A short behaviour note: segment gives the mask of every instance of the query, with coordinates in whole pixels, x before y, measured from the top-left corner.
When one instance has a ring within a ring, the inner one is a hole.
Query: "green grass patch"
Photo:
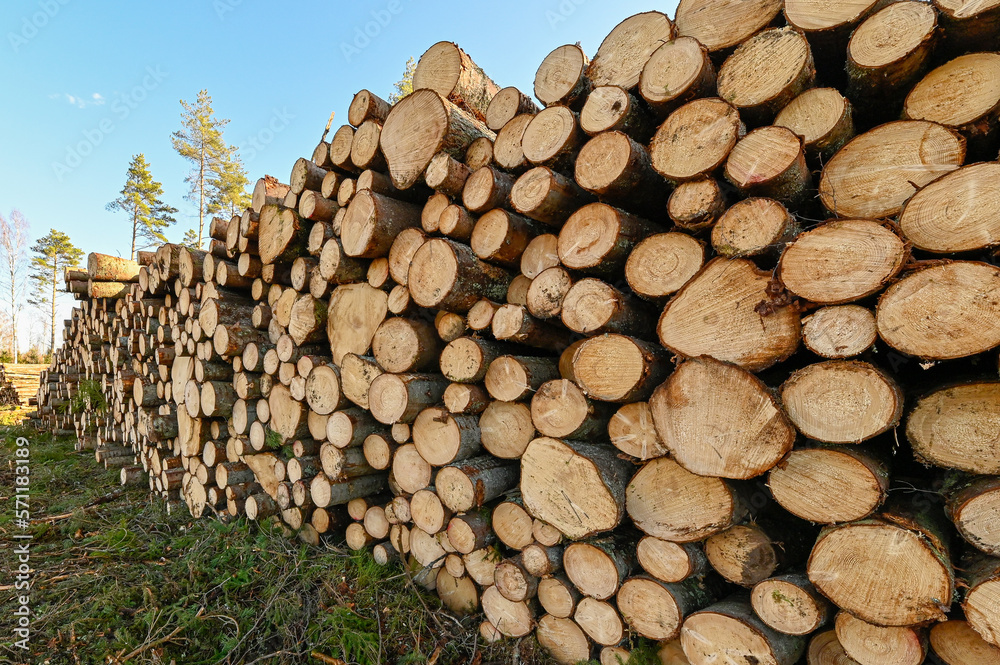
[[[183,506],[168,512],[164,501],[141,488],[121,488],[115,471],[104,471],[89,452],[74,452],[72,440],[59,440],[21,427],[0,429],[0,504],[0,539],[7,543],[20,531],[13,522],[14,453],[16,436],[30,439],[33,586],[30,593],[33,615],[30,653],[11,647],[13,600],[8,593],[0,594],[0,663],[95,664],[129,663],[195,665],[214,663],[246,664],[324,663],[312,653],[351,663],[469,663],[502,664],[547,662],[533,638],[485,646],[477,640],[480,615],[459,620],[443,611],[435,594],[418,591],[400,565],[378,566],[368,552],[352,553],[335,541],[316,548],[301,543],[280,527],[240,520],[192,519]],[[0,570],[10,570],[10,548],[2,548]],[[0,586],[13,583],[5,577]]]

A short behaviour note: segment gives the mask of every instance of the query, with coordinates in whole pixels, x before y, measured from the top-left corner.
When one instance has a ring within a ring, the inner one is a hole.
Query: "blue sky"
[[[267,173],[285,181],[296,158],[311,155],[332,111],[336,113],[334,128],[347,122],[347,108],[355,92],[365,87],[386,98],[400,77],[407,57],[417,57],[439,40],[456,41],[501,86],[514,85],[531,94],[535,68],[549,51],[562,44],[579,42],[592,57],[604,37],[619,21],[634,13],[656,9],[673,16],[676,2],[654,3],[625,0],[520,0],[512,2],[377,0],[367,2],[226,0],[123,1],[47,0],[6,0],[0,8],[3,37],[0,47],[0,113],[0,212],[19,208],[30,222],[33,240],[54,228],[65,231],[81,249],[128,256],[130,239],[126,218],[105,211],[105,204],[118,195],[132,154],[144,153],[155,178],[163,184],[166,201],[181,211],[167,237],[175,241],[198,222],[194,207],[185,200],[188,164],[171,149],[170,133],[180,128],[180,99],[194,100],[200,88],[209,90],[218,117],[230,119],[224,138],[239,147],[251,181]]]

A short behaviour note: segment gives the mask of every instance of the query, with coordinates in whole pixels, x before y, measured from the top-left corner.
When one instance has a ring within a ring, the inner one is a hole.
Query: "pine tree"
[[[158,242],[163,243],[168,242],[162,231],[176,221],[172,215],[178,211],[161,200],[163,192],[162,183],[153,180],[144,154],[134,155],[127,171],[127,180],[118,198],[107,204],[106,209],[113,212],[122,211],[129,215],[132,229],[131,258],[135,258],[137,250],[142,249]],[[145,243],[137,246],[137,241],[145,241]]]
[[[390,94],[388,100],[390,104],[395,104],[400,100],[413,92],[413,76],[415,71],[416,63],[412,56],[406,61],[403,78],[394,84],[395,92]]]
[[[186,179],[191,187],[187,198],[198,205],[197,248],[201,248],[204,234],[204,222],[212,204],[212,180],[224,183],[224,174],[231,172],[239,162],[231,157],[235,150],[224,142],[222,132],[229,120],[216,118],[212,106],[212,100],[206,90],[201,90],[194,105],[182,100],[182,129],[172,134],[172,145],[179,154],[192,163],[192,169]]]
[[[227,213],[230,217],[239,213],[251,205],[251,197],[247,190],[249,183],[246,172],[235,146],[229,146],[222,162],[220,171],[209,180],[208,187],[208,204],[206,212],[210,214]]]
[[[51,228],[49,234],[39,239],[30,250],[36,254],[32,259],[30,279],[33,286],[33,292],[28,301],[31,305],[41,308],[49,307],[51,316],[50,327],[51,338],[50,343],[50,352],[54,351],[55,339],[56,308],[58,295],[65,291],[58,286],[62,283],[61,269],[78,264],[84,252],[73,245],[68,235]]]
[[[198,233],[193,229],[188,229],[185,234],[181,243],[184,246],[193,249],[199,248],[200,241],[198,237]]]

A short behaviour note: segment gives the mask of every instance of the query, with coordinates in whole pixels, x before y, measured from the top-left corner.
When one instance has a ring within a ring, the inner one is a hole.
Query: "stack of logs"
[[[456,44],[436,43],[419,59],[411,94],[392,106],[366,89],[354,96],[346,124],[294,165],[287,184],[263,177],[243,215],[212,221],[208,251],[166,244],[137,264],[90,256],[86,294],[39,396],[45,405],[66,401],[82,378],[99,382],[109,409],[52,417],[58,428],[73,427],[126,482],[141,482],[191,513],[283,519],[309,543],[335,534],[384,563],[400,556],[454,612],[485,611],[481,634],[490,640],[531,634],[560,662],[627,660],[633,637],[656,640],[663,663],[918,665],[930,657],[948,665],[1000,663],[1000,391],[995,350],[1000,343],[1000,270],[990,262],[1000,238],[1000,166],[996,160],[1000,95],[1000,8],[996,2],[681,0],[675,20],[657,11],[633,15],[614,28],[591,61],[577,44],[555,48],[536,71],[533,100],[515,88],[499,88]]]

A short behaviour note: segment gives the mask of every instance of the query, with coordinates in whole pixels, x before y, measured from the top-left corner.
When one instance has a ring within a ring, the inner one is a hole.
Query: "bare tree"
[[[11,350],[14,363],[19,362],[18,319],[24,300],[25,274],[28,262],[27,252],[29,237],[29,225],[23,214],[15,208],[10,214],[9,219],[0,214],[0,267],[2,274],[0,278],[4,291],[4,297],[9,307],[10,324],[12,329],[11,336]]]

